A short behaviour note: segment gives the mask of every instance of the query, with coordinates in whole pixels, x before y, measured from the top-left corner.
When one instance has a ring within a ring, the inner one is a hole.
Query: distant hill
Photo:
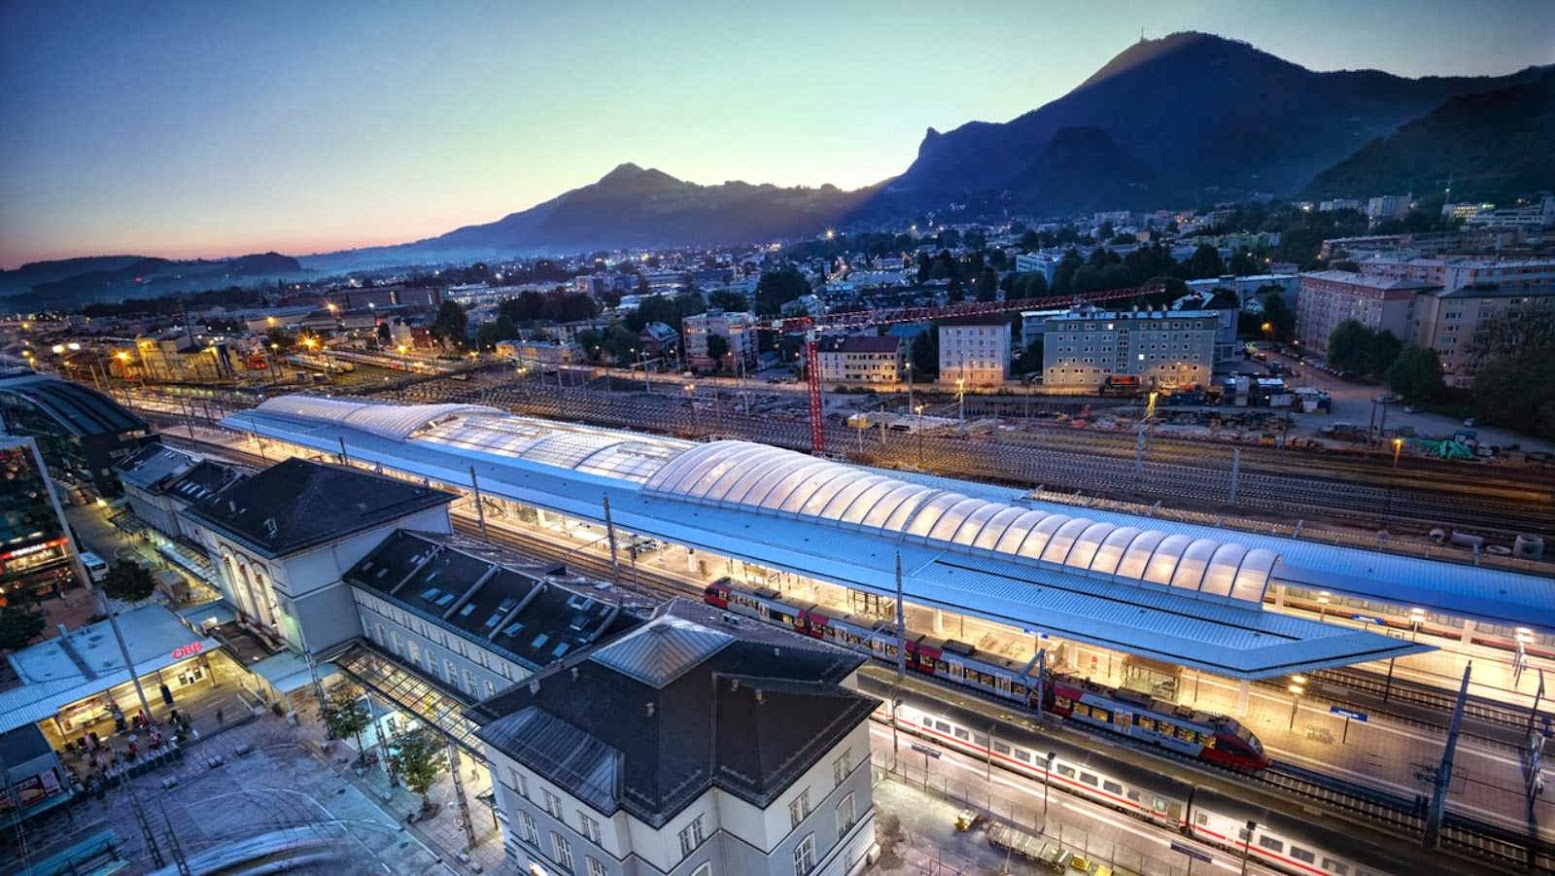
[[[1359,192],[1437,194],[1451,184],[1453,200],[1501,202],[1539,190],[1555,190],[1555,70],[1533,81],[1451,98],[1436,109],[1387,136],[1373,140],[1351,156],[1318,175],[1305,191],[1309,197],[1325,197]]]
[[[1013,208],[1060,213],[1093,206],[1092,192],[1110,192],[1121,198],[1104,202],[1119,208],[1228,199],[1254,193],[1291,194],[1369,142],[1426,113],[1450,97],[1532,81],[1542,72],[1534,67],[1509,76],[1406,79],[1377,71],[1314,72],[1237,41],[1200,33],[1181,33],[1132,45],[1066,95],[1007,123],[971,122],[945,134],[930,129],[912,166],[886,186],[881,200],[899,211],[994,195]],[[1079,129],[1105,133],[1101,154],[1086,159],[1054,137]],[[1036,186],[1033,179],[1062,185]],[[1120,190],[1117,175],[1129,181]]]
[[[738,182],[707,186],[681,181],[661,171],[628,163],[618,166],[596,182],[488,224],[468,226],[411,245],[422,250],[468,250],[485,248],[524,251],[560,251],[641,246],[710,245],[765,241],[817,234],[843,219],[870,194],[869,190],[846,192],[833,186],[784,188]]]
[[[32,262],[11,270],[0,270],[0,296],[30,291],[37,284],[56,281],[80,274],[101,271],[114,271],[145,258],[137,255],[118,255],[114,256],[99,256]]]
[[[54,266],[41,270],[29,265],[7,274],[54,278],[34,282],[26,291],[18,292],[12,287],[10,304],[14,306],[24,300],[27,306],[42,308],[73,307],[100,300],[152,297],[186,291],[201,290],[299,276],[303,269],[295,258],[271,252],[219,260],[174,260],[135,256],[93,257],[40,264]]]

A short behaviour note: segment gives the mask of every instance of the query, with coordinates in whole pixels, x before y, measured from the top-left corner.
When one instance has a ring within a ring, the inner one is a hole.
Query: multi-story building
[[[1008,379],[1011,357],[1011,324],[1007,316],[999,314],[946,319],[939,323],[939,367],[938,380],[941,384],[988,387],[1001,385]]]
[[[724,367],[738,368],[741,361],[746,369],[754,369],[757,364],[758,347],[757,330],[758,320],[753,312],[736,313],[711,310],[703,314],[687,317],[683,321],[683,339],[688,365],[696,370],[716,367],[708,352],[708,338],[715,336],[723,337],[728,346],[724,362],[718,364]]]
[[[1110,377],[1137,377],[1143,387],[1173,387],[1208,384],[1213,370],[1217,336],[1220,329],[1220,313],[1213,311],[1171,311],[1163,312],[1105,312],[1069,313],[1047,319],[1043,352],[1043,384],[1056,387],[1099,387]]]
[[[495,353],[498,357],[513,361],[521,367],[532,368],[538,367],[554,368],[582,361],[583,357],[582,351],[575,344],[546,341],[534,341],[513,339],[498,342],[495,346]]]
[[[1300,276],[1294,272],[1289,274],[1267,274],[1240,276],[1226,275],[1220,277],[1187,281],[1186,285],[1192,292],[1211,293],[1218,289],[1225,289],[1235,294],[1239,305],[1245,305],[1256,296],[1259,290],[1271,287],[1278,288],[1282,297],[1293,303],[1299,290]]]
[[[1531,231],[1555,226],[1555,196],[1546,194],[1523,205],[1511,207],[1481,209],[1466,219],[1468,225],[1482,227],[1496,227],[1519,228]]]
[[[160,554],[200,577],[210,579],[215,576],[214,565],[206,554],[198,526],[181,513],[191,504],[209,498],[244,477],[240,471],[176,448],[156,444],[144,447],[118,464],[118,473],[133,517],[143,524],[145,538]]]
[[[786,876],[850,876],[864,870],[874,837],[868,719],[877,702],[857,692],[854,676],[865,658],[769,625],[727,619],[706,606],[674,599],[661,614],[635,631],[573,656],[469,710],[491,767],[508,858],[515,871],[616,876],[627,874]]]
[[[1020,273],[1041,273],[1050,286],[1053,282],[1057,267],[1062,259],[1062,254],[1036,252],[1018,254],[1015,258],[1015,270]]]
[[[1520,306],[1531,299],[1555,297],[1555,282],[1543,286],[1531,287],[1518,284],[1501,287],[1470,286],[1424,293],[1417,297],[1408,341],[1435,349],[1440,357],[1444,372],[1444,379],[1449,385],[1463,387],[1471,384],[1474,370],[1478,365],[1471,352],[1473,340],[1481,324],[1488,318],[1505,309]]]
[[[33,438],[0,435],[0,478],[5,485],[0,491],[0,599],[24,592],[36,599],[57,594],[70,586],[74,577],[68,530],[41,455]]]
[[[854,336],[843,338],[821,349],[818,354],[821,379],[824,383],[896,383],[901,381],[907,361],[907,346],[900,337],[888,336]]]
[[[1346,320],[1354,320],[1374,331],[1388,331],[1401,340],[1408,338],[1413,303],[1417,294],[1439,287],[1429,283],[1343,271],[1322,271],[1301,275],[1300,290],[1297,303],[1297,338],[1302,345],[1316,351],[1326,351],[1329,336],[1337,326]]]
[[[294,457],[192,503],[181,512],[195,530],[218,571],[218,586],[246,627],[294,652],[315,655],[360,634],[353,598],[340,576],[397,528],[439,533],[452,531],[447,509],[453,494],[344,467],[324,464]]]
[[[1401,218],[1409,213],[1413,200],[1412,195],[1383,195],[1371,197],[1367,202],[1366,215],[1372,224],[1388,219]]]
[[[457,538],[435,537],[421,532],[395,531],[341,576],[349,586],[362,633],[377,649],[472,700],[487,698],[575,651],[638,626],[642,619],[621,609],[616,600],[600,600],[589,594],[586,582],[571,588],[562,566],[503,558],[500,562],[477,555]]]
[[[1493,286],[1507,289],[1545,287],[1555,282],[1555,257],[1506,259],[1475,257],[1404,258],[1395,256],[1375,255],[1357,263],[1362,274],[1421,282],[1450,291],[1473,286]]]
[[[34,437],[55,482],[68,495],[75,495],[78,486],[88,485],[100,495],[118,496],[121,488],[113,466],[142,446],[159,440],[145,421],[104,394],[74,382],[29,373],[0,379],[0,432]]]
[[[241,354],[235,345],[224,342],[214,342],[203,346],[190,342],[183,334],[164,338],[136,337],[134,346],[141,377],[158,382],[183,383],[203,383],[235,380],[247,370]]]

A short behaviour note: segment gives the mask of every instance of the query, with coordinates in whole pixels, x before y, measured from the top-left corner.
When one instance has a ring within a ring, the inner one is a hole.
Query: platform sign
[[[912,744],[911,749],[926,756],[927,758],[940,759],[940,752],[922,745]]]
[[[1176,842],[1171,842],[1170,845],[1171,850],[1185,855],[1200,862],[1208,863],[1212,863],[1213,859],[1208,855],[1198,850],[1180,844]]]
[[[1347,742],[1348,729],[1352,720],[1364,723],[1368,721],[1367,713],[1344,708],[1339,706],[1331,706],[1330,710],[1332,714],[1340,716],[1344,718],[1344,723],[1341,742],[1343,743]]]
[[[1382,619],[1377,617],[1358,614],[1352,614],[1351,619],[1366,623],[1381,625],[1386,622]]]

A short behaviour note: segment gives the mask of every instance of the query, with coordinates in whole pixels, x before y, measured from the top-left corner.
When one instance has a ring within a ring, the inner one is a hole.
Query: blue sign
[[[1206,863],[1212,863],[1212,858],[1208,855],[1193,848],[1187,847],[1175,842],[1171,842],[1170,845],[1171,850],[1178,852],[1196,860]]]
[[[1383,619],[1376,617],[1357,614],[1352,614],[1351,618],[1358,621],[1381,625],[1385,623]]]
[[[932,749],[916,744],[912,744],[911,749],[928,757],[935,759],[940,759],[940,753]]]
[[[1338,715],[1347,719],[1362,722],[1367,722],[1368,718],[1367,713],[1360,712],[1347,709],[1337,706],[1332,706],[1330,710],[1332,714]]]

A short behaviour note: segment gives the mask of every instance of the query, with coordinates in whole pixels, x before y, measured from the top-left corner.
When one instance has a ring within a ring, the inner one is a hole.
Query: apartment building
[[[854,677],[864,658],[773,626],[733,619],[699,603],[673,599],[658,616],[634,631],[555,665],[469,710],[492,770],[508,860],[516,872],[612,876],[650,873],[671,876],[851,876],[864,870],[874,838],[868,719],[877,702],[857,692]]]
[[[1002,313],[949,319],[939,322],[939,364],[938,383],[954,386],[961,382],[968,387],[994,387],[1002,385],[1008,378],[1011,361],[1011,323]]]
[[[1509,289],[1544,287],[1555,283],[1555,257],[1506,259],[1477,257],[1411,258],[1377,255],[1357,263],[1362,274],[1420,282],[1450,291],[1473,286],[1494,286]]]
[[[1143,387],[1171,387],[1208,384],[1212,373],[1221,318],[1217,311],[1170,311],[1162,312],[1107,312],[1067,313],[1046,319],[1043,353],[1043,384],[1054,387],[1100,387],[1108,377],[1136,376]]]
[[[683,320],[682,335],[688,366],[697,369],[712,369],[716,366],[708,352],[708,339],[713,336],[723,337],[728,345],[728,352],[721,366],[738,370],[742,361],[745,369],[754,370],[757,364],[758,347],[756,315],[750,312],[732,313],[711,310],[703,314],[687,317]]]
[[[1531,299],[1555,297],[1555,281],[1543,286],[1510,285],[1502,287],[1473,286],[1428,292],[1417,297],[1408,340],[1437,350],[1444,370],[1444,380],[1451,386],[1465,387],[1471,385],[1473,370],[1477,365],[1471,353],[1473,339],[1484,321],[1504,309],[1518,307]]]
[[[1419,293],[1439,288],[1436,284],[1416,280],[1402,279],[1353,272],[1333,270],[1302,274],[1297,304],[1297,338],[1304,347],[1321,352],[1325,351],[1329,336],[1340,323],[1352,319],[1375,331],[1389,331],[1402,341],[1409,336],[1414,300]]]
[[[822,347],[818,353],[821,379],[824,384],[880,383],[893,384],[902,380],[907,360],[907,345],[902,338],[887,335],[878,337],[858,336],[843,338]]]

